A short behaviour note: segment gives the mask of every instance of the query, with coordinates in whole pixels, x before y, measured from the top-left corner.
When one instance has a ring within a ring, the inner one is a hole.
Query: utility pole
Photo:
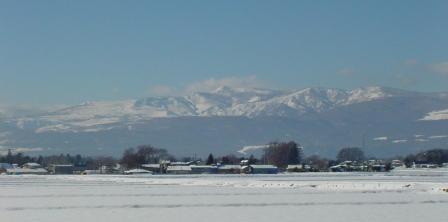
[[[362,150],[365,156],[366,154],[366,133],[364,133],[362,137]],[[364,157],[367,158],[367,156]]]
[[[366,143],[365,139],[366,135],[365,137],[365,132],[362,137],[362,148],[364,152],[365,150],[365,141]]]

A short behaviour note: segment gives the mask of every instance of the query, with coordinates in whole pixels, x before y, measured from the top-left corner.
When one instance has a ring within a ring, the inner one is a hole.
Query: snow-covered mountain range
[[[135,100],[130,100],[106,102],[89,102],[48,113],[39,116],[17,119],[17,124],[19,128],[30,127],[36,128],[36,132],[59,131],[73,131],[73,132],[106,130],[118,123],[127,124],[132,124],[156,118],[185,117],[192,116],[204,117],[221,116],[231,116],[258,117],[267,116],[298,117],[315,113],[320,113],[344,106],[392,97],[399,97],[415,95],[416,93],[381,87],[368,87],[351,90],[316,88],[309,88],[297,90],[287,90],[283,91],[277,90],[221,87],[212,92],[198,92],[186,96],[172,97],[151,97]]]
[[[333,146],[338,147],[349,144],[359,145],[362,137],[368,136],[367,140],[371,141],[370,149],[375,149],[375,153],[402,153],[408,150],[419,150],[429,146],[445,146],[448,142],[445,137],[434,139],[430,136],[448,135],[448,93],[422,93],[382,87],[366,87],[350,90],[319,88],[310,88],[295,90],[281,90],[220,87],[210,92],[198,92],[183,96],[171,97],[153,97],[131,100],[90,102],[38,114],[28,115],[10,115],[7,108],[0,109],[3,113],[0,117],[0,151],[9,147],[54,152],[87,153],[104,153],[119,154],[123,148],[134,145],[149,143],[170,149],[179,154],[192,153],[208,154],[210,147],[221,148],[215,152],[227,153],[240,150],[243,146],[258,145],[277,139],[298,141],[310,151],[326,154],[335,153]],[[425,135],[415,139],[414,135]],[[381,140],[377,138],[389,138]]]

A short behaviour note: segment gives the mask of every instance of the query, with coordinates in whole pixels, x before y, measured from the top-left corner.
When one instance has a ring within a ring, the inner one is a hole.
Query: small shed
[[[277,167],[273,165],[248,165],[250,166],[245,166],[242,168],[242,172],[248,174],[277,174],[278,172],[278,167]]]

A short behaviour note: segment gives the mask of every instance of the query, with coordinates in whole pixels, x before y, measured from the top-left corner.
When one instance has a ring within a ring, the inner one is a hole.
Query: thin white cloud
[[[413,66],[418,65],[419,61],[418,63],[418,60],[414,59],[408,59],[404,61],[403,60],[403,64],[406,66]]]
[[[233,88],[256,88],[263,87],[264,85],[261,81],[256,78],[256,76],[248,76],[246,77],[230,77],[222,78],[218,79],[214,78],[207,79],[207,80],[194,83],[188,85],[185,90],[187,93],[196,92],[209,92],[215,90],[220,87],[225,86]]]
[[[38,147],[15,147],[17,148],[12,148],[10,149],[12,153],[21,153],[36,152],[40,152],[45,150],[44,148]],[[10,150],[4,147],[0,147],[0,155],[6,155],[9,151]]]
[[[240,88],[261,88],[266,86],[262,81],[258,80],[256,76],[246,76],[244,77],[235,77],[215,78],[211,78],[201,81],[195,82],[188,84],[182,88],[176,88],[171,86],[165,85],[157,85],[150,87],[148,91],[150,95],[155,96],[172,96],[189,94],[195,92],[211,92],[221,87]]]
[[[395,77],[400,85],[400,86],[405,88],[414,87],[417,83],[418,85],[418,77],[412,74],[396,74]]]
[[[246,153],[251,152],[257,150],[264,149],[268,147],[268,145],[256,145],[252,146],[246,146],[241,149],[242,150],[236,151],[242,154],[248,154]]]
[[[353,76],[355,74],[355,70],[352,68],[344,68],[337,71],[338,76],[339,75],[349,77],[349,76]]]
[[[175,88],[165,85],[158,85],[154,86],[149,89],[149,93],[152,95],[159,96],[171,96],[179,94],[178,90],[175,89]]]
[[[447,75],[448,77],[448,61],[444,62],[434,63],[429,65],[429,69],[438,74],[443,75]]]

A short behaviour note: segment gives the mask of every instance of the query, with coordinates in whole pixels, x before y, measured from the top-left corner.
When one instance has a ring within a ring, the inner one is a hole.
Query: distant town
[[[402,169],[409,168],[448,168],[448,149],[434,149],[408,155],[404,157],[396,157],[385,159],[367,158],[360,147],[348,147],[340,149],[335,159],[326,159],[317,155],[305,156],[302,147],[294,141],[288,142],[273,142],[266,145],[261,156],[257,158],[252,155],[248,157],[239,157],[233,154],[217,157],[210,153],[206,159],[192,157],[176,158],[165,149],[156,148],[150,145],[142,145],[135,148],[129,148],[125,150],[121,158],[107,157],[89,157],[78,155],[63,154],[57,155],[30,157],[21,153],[14,153],[10,150],[6,155],[0,156],[0,173],[11,175],[33,174],[37,175],[56,174],[79,174],[83,175],[96,174],[123,174],[127,175],[144,174],[264,174],[311,172],[386,172],[398,168]]]

